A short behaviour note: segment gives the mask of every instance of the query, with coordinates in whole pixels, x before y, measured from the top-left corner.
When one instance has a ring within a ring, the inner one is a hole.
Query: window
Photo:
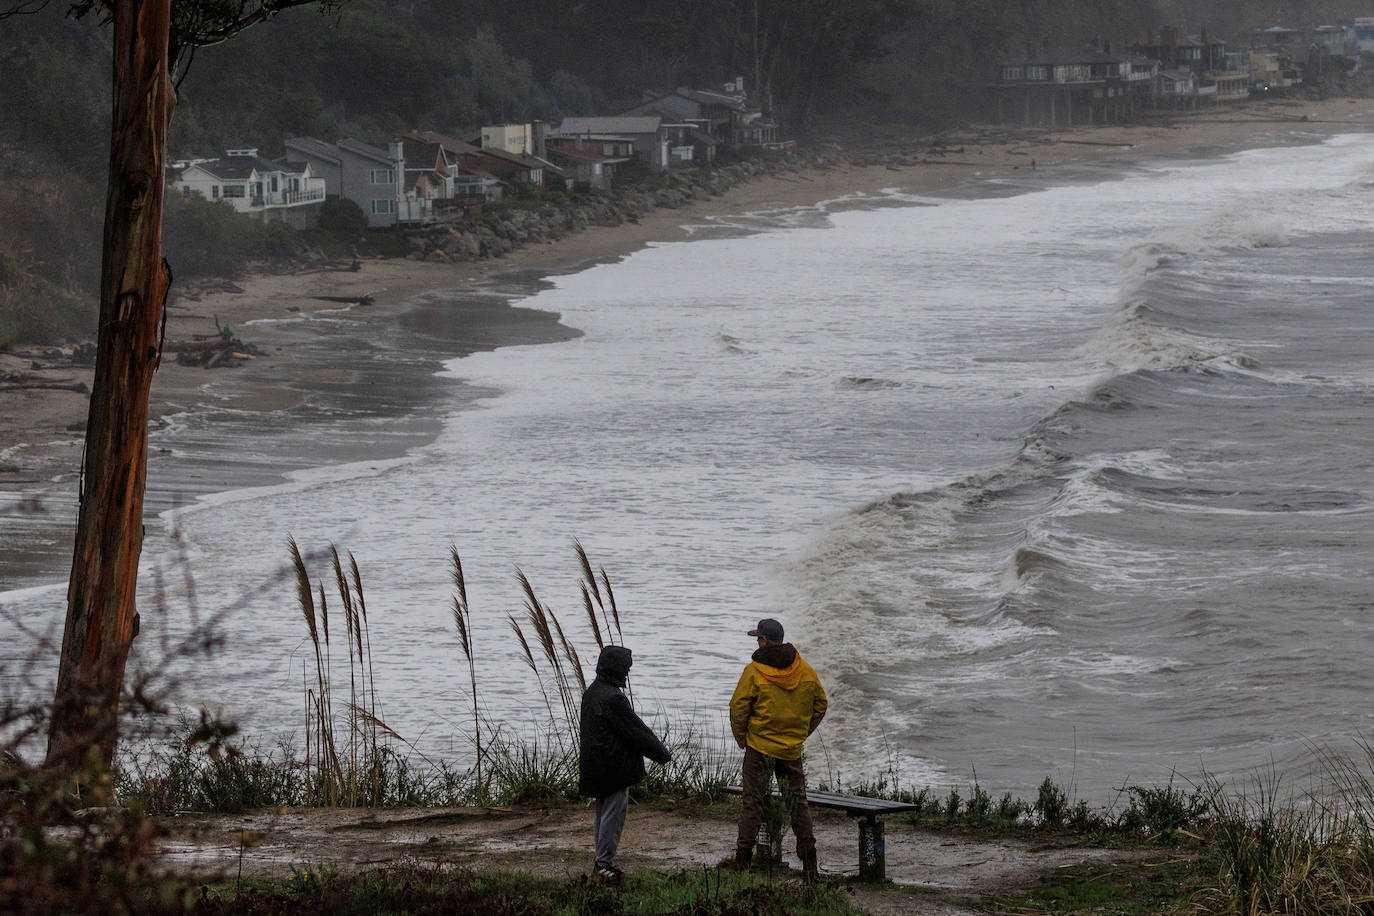
[[[370,182],[373,184],[394,184],[393,173],[392,169],[375,169],[370,171]]]
[[[212,185],[212,199],[218,199],[220,196],[220,186],[216,185]]]
[[[226,198],[246,198],[246,189],[244,185],[225,185],[223,189],[223,196]]]
[[[270,181],[270,189],[272,193],[278,192],[279,188],[279,176],[273,175]]]
[[[389,214],[393,212],[393,201],[389,199],[371,199],[371,213],[376,214]]]

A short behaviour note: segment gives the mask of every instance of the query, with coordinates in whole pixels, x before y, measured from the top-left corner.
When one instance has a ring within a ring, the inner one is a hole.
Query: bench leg
[[[757,838],[756,859],[761,865],[779,866],[782,862],[782,837],[781,833],[775,836],[767,824],[760,824]]]
[[[887,881],[887,849],[883,841],[883,822],[872,814],[859,820],[859,881]]]

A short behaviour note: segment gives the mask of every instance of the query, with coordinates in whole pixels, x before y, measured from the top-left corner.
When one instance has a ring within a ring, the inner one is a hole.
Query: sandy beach
[[[259,275],[198,290],[174,288],[169,305],[168,340],[185,340],[214,335],[217,321],[257,351],[239,367],[206,369],[164,359],[151,392],[154,423],[211,405],[251,414],[285,413],[322,388],[334,388],[342,398],[360,386],[398,383],[366,378],[337,336],[321,335],[325,322],[308,320],[346,310],[348,334],[365,341],[382,340],[434,290],[452,291],[445,315],[412,322],[411,329],[435,338],[433,363],[479,349],[560,339],[579,333],[548,315],[510,307],[498,293],[519,294],[542,276],[622,257],[648,244],[686,239],[688,226],[718,215],[799,206],[892,188],[925,193],[977,178],[1047,173],[1062,165],[1103,160],[1133,161],[1174,154],[1210,155],[1251,147],[1316,140],[1333,133],[1374,130],[1374,99],[1337,99],[1320,102],[1282,101],[1192,113],[1159,124],[989,133],[969,131],[942,138],[943,148],[919,142],[898,158],[855,155],[854,161],[883,161],[757,179],[718,197],[678,209],[658,209],[634,223],[592,228],[552,244],[525,246],[498,260],[452,264],[402,260],[368,260],[358,269],[315,269],[302,273]],[[0,516],[32,515],[35,503],[56,504],[58,518],[68,513],[79,465],[89,395],[71,387],[37,388],[13,385],[18,376],[26,385],[89,386],[91,371],[46,348],[17,348],[0,355],[0,411]],[[160,487],[163,501],[218,489],[258,484],[251,469],[220,477],[179,473],[168,460],[150,471],[151,487]],[[359,442],[357,455],[299,455],[294,466],[335,461],[369,453],[402,450],[427,434],[423,424],[412,424],[404,435],[389,443]],[[382,413],[404,414],[406,392],[392,392]],[[32,560],[34,574],[63,552],[59,543]],[[24,562],[6,525],[7,564]],[[984,143],[962,138],[997,136],[1001,142]],[[277,466],[257,471],[257,476],[280,474]],[[345,307],[343,300],[364,300],[366,305]]]

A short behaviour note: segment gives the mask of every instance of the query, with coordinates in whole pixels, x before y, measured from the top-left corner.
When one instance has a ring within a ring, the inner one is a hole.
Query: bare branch
[[[0,20],[19,15],[30,15],[39,12],[47,6],[48,0],[20,0],[11,7],[0,9]]]

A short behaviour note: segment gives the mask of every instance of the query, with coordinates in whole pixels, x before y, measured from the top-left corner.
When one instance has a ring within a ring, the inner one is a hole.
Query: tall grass
[[[346,564],[332,545],[326,553],[345,628],[343,649],[336,648],[326,586],[311,579],[304,556],[294,540],[287,541],[295,574],[297,602],[309,636],[314,664],[303,686],[305,730],[304,780],[297,793],[307,805],[370,805],[396,793],[395,782],[414,748],[386,724],[379,708],[363,580],[357,562],[350,552]],[[439,768],[447,795],[471,803],[501,803],[576,797],[580,701],[590,679],[575,637],[522,571],[515,571],[525,605],[523,615],[505,615],[546,715],[531,731],[488,720],[483,714],[474,621],[461,556],[456,546],[450,545],[451,615],[468,672],[473,766],[466,774]],[[647,783],[675,797],[711,798],[738,776],[738,768],[722,744],[697,746],[701,729],[685,725],[670,736],[675,758],[669,766],[651,766]],[[587,629],[598,649],[623,641],[622,620],[608,573],[592,563],[582,543],[573,542],[580,577],[577,588]],[[348,673],[348,700],[342,712],[336,711],[336,696],[344,687],[335,681],[335,654]],[[428,786],[415,794],[433,796]]]
[[[1362,740],[1355,754],[1319,751],[1320,775],[1304,791],[1288,785],[1273,769],[1255,778],[1248,788],[1229,788],[1212,779],[1208,784],[1208,837],[1220,862],[1215,886],[1199,894],[1194,911],[1209,914],[1310,914],[1318,916],[1374,913],[1374,749]]]
[[[334,652],[325,584],[312,585],[305,561],[294,539],[287,540],[296,577],[298,603],[306,623],[315,662],[313,681],[307,673],[303,689],[305,702],[305,771],[309,774],[305,797],[308,804],[358,806],[379,804],[393,792],[395,769],[408,767],[394,745],[404,742],[384,721],[378,707],[365,596],[357,560],[349,553],[347,574],[337,549],[331,546],[329,553],[334,583],[340,601],[344,626],[343,647],[348,677],[348,696],[342,715],[335,712]]]
[[[471,691],[473,722],[473,739],[476,761],[475,766],[476,790],[479,795],[485,795],[487,784],[483,777],[483,751],[481,722],[475,661],[472,639],[471,617],[461,559],[456,546],[450,545],[451,565],[455,591],[452,600],[453,617],[459,636],[460,647],[468,664]]]

